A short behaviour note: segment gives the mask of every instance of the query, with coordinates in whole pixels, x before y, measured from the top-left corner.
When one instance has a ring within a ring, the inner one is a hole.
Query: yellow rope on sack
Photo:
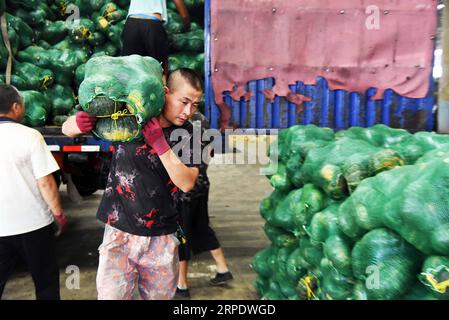
[[[107,28],[109,24],[108,20],[103,17],[102,17],[99,19],[99,23],[102,29],[106,29]]]
[[[91,33],[90,34],[90,30],[87,27],[83,26],[79,29],[81,33],[81,39],[85,39],[89,38]]]
[[[120,111],[122,110],[117,110],[117,101],[114,101],[114,113],[110,115],[104,116],[95,116],[98,118],[111,118],[114,122],[115,129],[118,129],[117,121],[122,117],[131,117],[135,115],[129,114],[127,109]]]
[[[316,297],[311,287],[312,281],[314,277],[313,277],[309,275],[302,279],[301,278],[301,283],[306,289],[307,299],[309,300],[316,299]]]
[[[427,272],[427,273],[422,274],[424,275],[427,282],[431,285],[433,289],[439,293],[444,294],[446,293],[447,289],[449,286],[449,279],[445,280],[446,281],[439,282],[436,280],[432,274]],[[445,267],[446,271],[449,272],[449,268],[447,267]]]
[[[48,85],[49,83],[52,79],[52,77],[47,75],[45,76],[44,76],[42,85],[45,90],[48,89]]]
[[[116,11],[110,11],[112,12],[108,12],[102,17],[107,18],[108,18],[112,16],[112,14]]]
[[[110,16],[112,13],[116,11],[116,7],[113,4],[109,3],[106,8],[104,12],[103,11],[103,16],[106,17]]]
[[[109,3],[106,6],[106,8],[105,12],[108,13],[108,14],[113,12],[116,11],[116,7],[113,5],[115,4]]]

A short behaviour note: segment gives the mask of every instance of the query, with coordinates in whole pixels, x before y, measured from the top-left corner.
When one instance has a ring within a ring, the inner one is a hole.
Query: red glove
[[[76,122],[78,127],[83,133],[88,132],[89,132],[95,128],[95,124],[97,120],[97,118],[83,111],[80,111],[76,113]]]
[[[65,232],[67,228],[68,222],[67,218],[64,214],[64,213],[59,214],[61,215],[54,215],[54,218],[57,223],[58,227],[58,232],[57,230],[56,236],[58,236]]]
[[[158,155],[161,155],[168,151],[170,148],[166,140],[162,129],[157,118],[153,118],[146,124],[145,124],[142,130],[142,133],[147,144],[151,146],[155,150]]]

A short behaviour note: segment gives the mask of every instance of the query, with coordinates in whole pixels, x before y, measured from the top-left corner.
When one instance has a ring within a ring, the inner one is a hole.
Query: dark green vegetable
[[[58,116],[54,116],[52,120],[53,125],[58,126],[62,126],[64,122],[68,119],[68,116],[66,115],[56,115]]]
[[[16,17],[12,15],[8,14],[7,13],[8,29],[13,29],[19,37],[19,49],[22,49],[32,45],[36,40],[35,35],[32,28],[19,17]]]
[[[85,73],[85,68],[86,64],[80,64],[82,65],[78,66],[75,72],[75,83],[78,88],[80,84],[81,84],[84,79]]]
[[[62,86],[57,84],[45,91],[46,96],[52,105],[52,116],[66,115],[72,110],[75,105],[75,97],[71,88]]]
[[[166,31],[170,34],[176,34],[182,32],[183,28],[183,21],[179,14],[176,12],[172,10],[167,10],[167,18],[168,20],[165,26]]]
[[[115,25],[113,25],[108,28],[107,35],[108,38],[115,47],[121,50],[122,46],[122,42],[121,37],[125,21],[123,21]]]
[[[204,75],[204,53],[197,54],[193,53],[177,53],[169,56],[169,71],[171,72],[177,69],[182,68],[189,68],[194,70],[200,75]]]
[[[397,299],[410,290],[414,283],[416,275],[422,262],[419,252],[412,246],[406,242],[397,234],[387,229],[375,229],[364,236],[355,246],[352,252],[353,269],[354,275],[357,279],[364,281],[367,292],[368,299]]]
[[[69,34],[69,36],[72,42],[76,43],[80,43],[87,42],[92,35],[95,31],[95,27],[94,23],[90,20],[88,19],[82,18],[78,20],[75,20],[67,25]]]
[[[283,229],[272,226],[270,224],[266,224],[265,223],[264,228],[265,233],[271,242],[278,247],[286,247],[293,246],[297,245],[298,242],[295,236],[291,233],[283,230]]]
[[[35,91],[22,91],[21,93],[24,100],[25,108],[25,115],[22,123],[28,126],[37,127],[44,126],[46,122],[48,111],[50,107],[50,104],[48,100],[44,95],[39,92]]]
[[[192,52],[204,52],[204,30],[200,29],[198,29],[183,33],[173,34],[171,37],[171,44],[176,50]]]
[[[88,40],[88,44],[93,47],[96,47],[101,45],[105,43],[106,42],[106,38],[105,37],[102,33],[98,32],[93,32]]]
[[[262,277],[267,278],[271,277],[272,276],[272,272],[268,262],[269,257],[270,257],[276,254],[276,252],[273,247],[270,246],[260,251],[253,257],[252,262],[252,266],[255,272]]]
[[[31,88],[34,90],[44,89],[50,87],[53,83],[54,79],[54,75],[52,71],[47,69],[43,69],[36,66],[30,63],[24,62],[23,63],[16,61],[14,64],[13,73],[19,77],[23,79],[27,79],[28,82]]]
[[[45,24],[45,20],[46,22],[47,15],[45,10],[38,6],[33,8],[35,9],[27,10],[22,8],[16,9],[18,10],[11,11],[11,14],[21,19],[29,25],[29,26],[34,27],[43,27]]]
[[[53,45],[61,41],[67,36],[68,32],[67,26],[65,21],[52,21],[46,20],[45,24],[41,30],[39,38],[40,40],[44,40],[50,44]]]

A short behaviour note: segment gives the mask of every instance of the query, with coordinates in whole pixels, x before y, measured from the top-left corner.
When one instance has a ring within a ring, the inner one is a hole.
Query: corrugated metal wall
[[[235,101],[227,94],[222,95],[224,100],[232,109],[231,125],[243,129],[257,129],[286,128],[296,124],[313,124],[324,127],[329,127],[340,130],[353,126],[369,127],[380,123],[397,128],[402,128],[412,131],[434,131],[434,110],[435,99],[433,93],[434,86],[432,84],[427,98],[419,99],[411,99],[397,95],[391,89],[385,92],[384,99],[375,101],[370,99],[375,93],[375,89],[370,89],[365,93],[350,93],[340,90],[330,91],[325,79],[319,78],[316,85],[305,85],[299,81],[290,87],[292,91],[311,97],[313,101],[304,103],[301,111],[297,113],[297,106],[287,101],[282,97],[276,97],[274,103],[270,103],[263,94],[262,90],[272,88],[274,84],[274,79],[264,79],[252,81],[248,84],[248,90],[254,94],[249,101]],[[206,100],[205,115],[209,118],[212,128],[219,128],[219,110],[215,102],[211,83],[210,60],[210,0],[205,0],[205,42]]]

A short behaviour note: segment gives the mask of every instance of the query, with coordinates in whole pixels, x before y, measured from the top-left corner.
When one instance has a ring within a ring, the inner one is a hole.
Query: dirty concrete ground
[[[211,224],[221,243],[230,268],[234,275],[235,279],[230,285],[223,287],[211,287],[208,282],[215,274],[214,262],[208,252],[194,257],[189,266],[191,300],[212,300],[216,299],[255,300],[259,298],[253,286],[255,275],[250,266],[251,260],[256,252],[267,246],[268,241],[262,230],[263,221],[259,214],[259,202],[272,191],[267,179],[259,173],[260,165],[211,164],[208,171],[211,182],[209,206]],[[66,211],[71,220],[71,226],[67,233],[57,240],[58,252],[60,266],[61,299],[70,300],[91,300],[96,299],[96,289],[95,280],[98,261],[98,253],[97,249],[102,241],[103,225],[94,218],[101,196],[100,191],[84,199],[81,204],[72,203],[69,199],[64,185],[60,190]],[[6,286],[3,298],[7,300],[20,299],[35,299],[34,289],[31,277],[27,274],[25,269],[21,268],[11,277]],[[66,285],[66,280],[70,280],[71,270],[68,266],[77,266],[80,271],[80,288],[69,290]],[[215,156],[215,163],[224,162],[224,156],[228,159],[232,154],[220,155]]]

